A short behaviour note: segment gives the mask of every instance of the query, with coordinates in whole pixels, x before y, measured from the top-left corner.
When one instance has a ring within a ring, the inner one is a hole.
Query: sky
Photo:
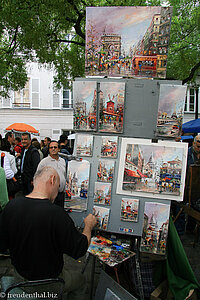
[[[121,35],[122,41],[122,47],[128,55],[129,48],[138,43],[138,42],[144,35],[152,20],[153,15],[160,12],[160,7],[119,7],[88,7],[86,10],[86,32],[89,28],[88,24],[90,23],[94,25],[96,30],[101,36],[104,31],[108,34],[112,33]],[[86,44],[87,42],[87,36],[86,38]]]
[[[164,85],[164,84],[160,86],[160,91],[158,111],[163,112],[167,112],[165,113],[172,114],[176,109],[176,112],[180,111],[181,108],[184,114],[184,108],[186,92],[187,87],[186,86],[174,85]]]
[[[162,162],[165,162],[173,160],[178,157],[182,162],[183,158],[183,150],[182,148],[170,147],[161,146],[147,145],[138,145],[143,154],[144,162],[146,163],[148,162],[151,155],[153,153],[153,160],[159,164]]]
[[[77,161],[73,160],[68,162],[68,173],[69,171],[73,174],[72,175],[76,172],[77,172],[78,181],[78,185],[80,185],[82,181],[89,179],[90,168],[90,164],[87,160]]]
[[[74,102],[82,102],[82,101],[86,103],[86,108],[88,114],[93,98],[95,89],[97,84],[96,81],[74,81],[73,84],[73,92]]]
[[[153,214],[157,221],[158,227],[160,230],[161,225],[169,219],[169,215],[170,205],[168,204],[157,203],[151,202],[146,202],[145,205],[144,213],[149,217],[149,222],[152,215]]]

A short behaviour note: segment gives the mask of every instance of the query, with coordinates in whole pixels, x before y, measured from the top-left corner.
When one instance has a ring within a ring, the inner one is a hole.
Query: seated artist
[[[59,176],[56,170],[51,167],[43,167],[41,170],[37,171],[34,177],[34,189],[29,195],[16,198],[9,202],[4,209],[0,217],[0,251],[7,249],[10,250],[11,261],[15,268],[17,278],[28,280],[34,280],[59,277],[63,278],[65,282],[65,289],[68,293],[67,299],[84,299],[85,283],[84,276],[77,271],[67,270],[63,267],[63,254],[66,254],[76,259],[84,255],[87,250],[91,240],[91,231],[96,224],[96,218],[90,213],[84,220],[85,226],[82,234],[76,229],[72,220],[66,212],[60,207],[52,203],[57,195],[59,187]]]

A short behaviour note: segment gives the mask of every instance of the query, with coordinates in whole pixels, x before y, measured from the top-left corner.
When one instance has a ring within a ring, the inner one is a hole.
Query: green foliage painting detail
[[[49,65],[54,67],[56,73],[55,80],[55,84],[59,87],[68,85],[68,78],[84,77],[85,45],[85,18],[87,6],[133,6],[160,5],[160,1],[154,0],[145,1],[143,0],[126,0],[122,1],[118,0],[92,0],[47,0],[43,1],[39,0],[0,0],[0,84],[4,89],[5,92],[11,89],[18,90],[24,87],[27,80],[26,63],[32,61],[36,61],[43,65]],[[200,12],[199,1],[193,0],[170,0],[169,3],[173,8],[173,16],[172,20],[170,44],[167,69],[167,78],[188,81],[193,80],[200,65]],[[72,39],[68,34],[73,32]]]

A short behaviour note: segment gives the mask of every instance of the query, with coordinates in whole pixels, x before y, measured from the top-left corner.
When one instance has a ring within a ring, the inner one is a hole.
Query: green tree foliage
[[[68,77],[84,76],[84,69],[85,25],[86,6],[131,6],[160,5],[160,1],[156,0],[98,0],[34,0],[0,0],[0,85],[4,88],[4,92],[10,89],[18,90],[24,86],[27,79],[26,68],[26,63],[32,61],[36,61],[42,64],[49,64],[53,66],[56,72],[55,83],[59,86],[68,84]],[[193,69],[192,78],[194,77],[199,61],[200,22],[199,1],[193,0],[169,0],[170,4],[174,6],[174,13],[172,24],[167,77],[182,80],[188,77]],[[72,40],[68,37],[70,32],[73,32]]]

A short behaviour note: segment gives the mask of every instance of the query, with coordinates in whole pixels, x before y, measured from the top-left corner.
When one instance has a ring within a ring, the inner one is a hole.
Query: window
[[[29,79],[26,84],[24,88],[25,89],[23,89],[19,91],[14,91],[14,96],[13,107],[16,108],[30,108],[30,95],[29,91],[30,79]]]
[[[39,93],[39,79],[32,79],[32,108],[39,108],[39,98],[40,100]]]
[[[54,90],[53,95],[53,108],[55,108],[59,109],[60,107],[60,92],[58,90]]]
[[[195,112],[196,95],[196,92],[194,88],[190,87],[188,87],[187,92],[186,98],[185,101],[185,111],[188,112]]]
[[[73,108],[73,95],[71,90],[69,89],[63,89],[63,108]]]

